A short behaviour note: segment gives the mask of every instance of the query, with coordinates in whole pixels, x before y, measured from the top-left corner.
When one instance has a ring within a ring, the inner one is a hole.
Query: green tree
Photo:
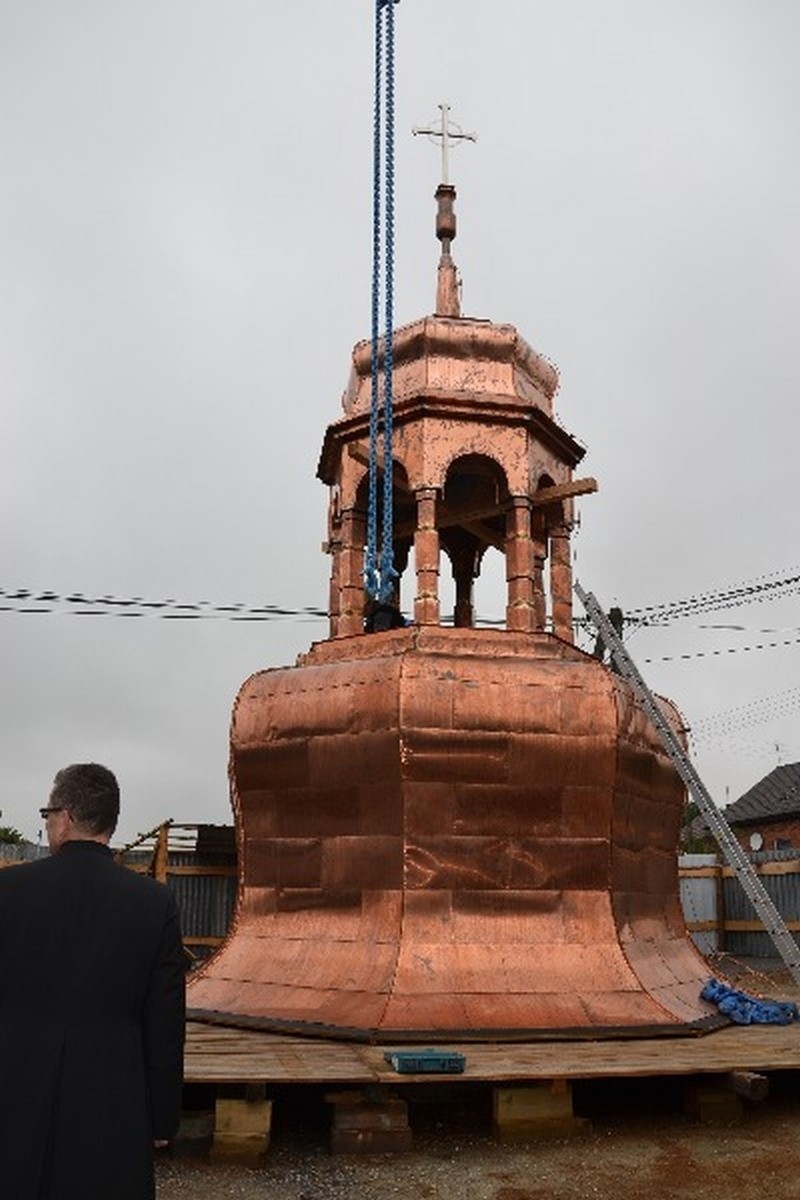
[[[697,817],[701,816],[701,809],[694,800],[688,800],[684,807],[680,838],[680,850],[685,853],[715,853],[717,849],[716,842],[713,835],[706,825],[699,829],[692,831],[692,824]]]
[[[12,844],[19,845],[24,844],[26,839],[23,836],[16,828],[7,826],[0,826],[0,843],[5,844]]]

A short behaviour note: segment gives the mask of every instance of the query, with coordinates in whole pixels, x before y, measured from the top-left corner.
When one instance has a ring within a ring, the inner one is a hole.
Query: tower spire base
[[[450,246],[456,235],[457,228],[454,207],[456,189],[451,185],[442,182],[436,190],[435,197],[437,201],[436,235],[443,246],[438,268],[436,316],[461,317],[459,282],[457,270],[450,254]]]

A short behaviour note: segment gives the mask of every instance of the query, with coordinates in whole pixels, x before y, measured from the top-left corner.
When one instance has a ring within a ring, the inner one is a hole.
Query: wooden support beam
[[[800,859],[789,859],[777,861],[751,864],[758,876],[780,876],[796,874],[800,873]],[[684,878],[710,878],[720,875],[725,878],[733,878],[735,873],[733,868],[722,864],[695,867],[679,866],[679,877]]]
[[[597,481],[592,477],[587,477],[583,479],[573,481],[567,484],[557,485],[542,488],[536,491],[531,498],[532,506],[539,507],[566,499],[596,492],[598,488]]]
[[[755,919],[749,920],[741,919],[725,918],[721,922],[717,919],[701,921],[685,921],[686,927],[690,932],[708,932],[721,930],[725,932],[752,932],[756,933],[765,932],[765,927],[762,921]],[[800,933],[800,920],[785,920],[786,929],[793,933]]]
[[[721,872],[718,872],[714,880],[715,911],[716,919],[716,947],[718,952],[723,952],[726,948],[726,902],[724,881]]]
[[[477,537],[480,542],[493,547],[502,552],[505,550],[505,534],[495,531],[476,519],[467,521],[462,520],[457,523]]]
[[[150,872],[155,879],[162,883],[166,883],[168,868],[169,836],[170,822],[165,822],[160,826],[151,862]]]
[[[453,526],[460,526],[472,532],[483,542],[502,550],[504,546],[504,534],[487,527],[483,522],[505,512],[505,504],[497,503],[489,506],[455,505],[440,499],[437,505],[437,526],[440,531]],[[533,507],[540,507],[576,496],[592,493],[597,490],[597,481],[591,477],[566,484],[539,489],[531,498]],[[410,536],[414,531],[412,521],[395,524],[395,538]]]
[[[503,535],[485,527],[482,522],[493,517],[500,516],[504,510],[500,504],[487,505],[476,507],[472,505],[457,506],[449,505],[439,498],[436,510],[436,526],[440,531],[451,527],[458,526],[468,529],[481,541],[502,547]],[[394,523],[394,535],[396,540],[412,536],[416,528],[415,519]]]

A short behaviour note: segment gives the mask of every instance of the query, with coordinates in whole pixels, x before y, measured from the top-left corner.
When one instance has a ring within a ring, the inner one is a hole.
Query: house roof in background
[[[729,823],[734,825],[767,819],[774,819],[800,813],[800,763],[778,766],[724,810],[724,814]]]

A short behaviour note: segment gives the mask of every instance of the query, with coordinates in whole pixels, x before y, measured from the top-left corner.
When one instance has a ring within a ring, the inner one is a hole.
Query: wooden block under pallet
[[[522,1140],[575,1137],[589,1132],[590,1125],[587,1119],[574,1116],[571,1085],[566,1080],[555,1080],[526,1086],[496,1087],[493,1091],[493,1124],[495,1136],[503,1142]]]
[[[689,1117],[703,1124],[714,1125],[731,1125],[740,1123],[743,1119],[744,1111],[740,1097],[730,1086],[725,1079],[717,1081],[688,1082],[684,1087],[684,1110]]]
[[[251,1100],[218,1097],[216,1101],[214,1135],[211,1152],[213,1156],[255,1157],[266,1152],[269,1146],[271,1123],[272,1101],[267,1099]]]
[[[215,1121],[215,1112],[210,1110],[182,1112],[179,1128],[173,1143],[173,1154],[180,1156],[187,1156],[205,1154],[210,1150],[213,1140]]]
[[[408,1120],[408,1108],[406,1102],[393,1095],[367,1096],[360,1092],[342,1092],[327,1095],[326,1100],[332,1105],[331,1150],[335,1153],[375,1153],[400,1152],[410,1149],[412,1144],[412,1134]]]

